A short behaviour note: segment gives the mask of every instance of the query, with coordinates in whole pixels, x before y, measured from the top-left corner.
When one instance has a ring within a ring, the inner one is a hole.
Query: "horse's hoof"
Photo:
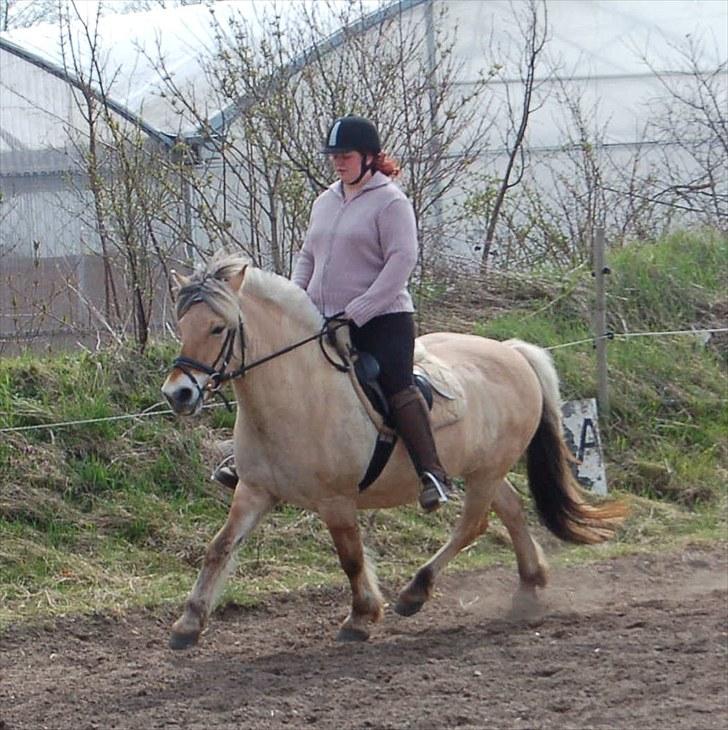
[[[190,648],[194,646],[198,643],[199,633],[179,633],[173,632],[170,637],[169,643],[169,647],[174,650],[182,650]]]
[[[358,629],[349,627],[342,627],[339,631],[337,637],[337,641],[348,642],[360,642],[368,640],[369,636],[368,632],[362,629]]]
[[[404,601],[401,599],[397,601],[394,607],[396,613],[402,616],[408,617],[413,615],[420,611],[424,604],[424,601]]]
[[[508,620],[526,623],[529,626],[537,626],[544,622],[546,613],[546,609],[541,603],[533,590],[526,590],[520,589],[513,597],[510,610],[507,615]]]

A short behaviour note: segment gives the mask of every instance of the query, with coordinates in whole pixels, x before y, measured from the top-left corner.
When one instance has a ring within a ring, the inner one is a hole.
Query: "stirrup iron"
[[[211,475],[211,480],[215,481],[230,489],[235,489],[238,481],[238,476],[234,462],[234,454],[231,454],[220,462]]]
[[[448,498],[445,487],[435,475],[428,471],[424,471],[421,476],[422,489],[419,496],[419,502],[422,508],[427,512],[432,512],[438,509],[443,505],[448,502]]]

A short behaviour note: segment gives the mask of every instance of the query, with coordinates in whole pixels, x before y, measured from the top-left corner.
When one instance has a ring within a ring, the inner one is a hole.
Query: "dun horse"
[[[370,462],[378,431],[371,413],[346,373],[333,366],[338,352],[319,336],[325,321],[304,293],[288,280],[246,265],[246,260],[226,255],[190,277],[177,277],[177,313],[182,349],[162,389],[177,415],[198,414],[207,395],[231,379],[238,407],[234,433],[235,459],[239,476],[227,520],[208,547],[200,574],[172,631],[170,645],[178,650],[195,644],[213,608],[234,551],[276,502],[284,501],[317,513],[327,526],[351,586],[353,604],[337,635],[342,640],[368,639],[370,624],[381,619],[384,604],[373,567],[365,556],[357,521],[357,511],[400,506],[418,500],[419,481],[403,445],[398,443],[381,475],[365,490],[358,488]],[[433,414],[438,451],[450,475],[463,477],[466,486],[461,514],[449,540],[417,573],[400,594],[394,610],[405,617],[416,613],[431,596],[435,579],[448,562],[487,528],[490,509],[500,517],[512,538],[520,577],[519,594],[535,597],[535,588],[546,585],[547,566],[540,549],[529,533],[519,497],[505,476],[525,452],[530,487],[540,518],[558,538],[576,543],[596,543],[608,538],[624,517],[624,505],[615,502],[594,506],[587,504],[569,470],[569,453],[561,435],[558,378],[547,351],[515,339],[503,343],[475,336],[439,332],[421,337],[417,348],[437,364],[457,396],[436,396]],[[446,419],[437,409],[461,405]]]

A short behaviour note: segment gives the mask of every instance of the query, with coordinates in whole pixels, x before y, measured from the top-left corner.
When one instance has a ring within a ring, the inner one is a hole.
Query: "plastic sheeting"
[[[220,46],[236,42],[231,21],[242,23],[252,48],[274,16],[279,17],[284,29],[294,32],[296,21],[304,10],[313,8],[324,27],[330,22],[332,32],[336,30],[335,15],[327,14],[324,4],[312,6],[312,0],[255,0],[244,2],[221,2],[150,11],[145,13],[101,16],[97,21],[91,14],[85,25],[74,24],[74,40],[61,39],[58,26],[44,24],[0,35],[8,45],[0,50],[0,152],[20,149],[53,147],[62,142],[64,124],[78,127],[77,93],[70,87],[59,90],[55,77],[89,80],[124,112],[148,126],[148,131],[172,138],[196,133],[200,121],[172,105],[164,90],[166,83],[172,83],[192,99],[203,116],[210,118],[222,111],[218,95],[206,76],[206,68]],[[381,0],[365,0],[362,5],[365,12],[374,11],[382,5]],[[334,14],[352,6],[343,0],[331,4]],[[94,53],[86,36],[87,30],[98,37]],[[99,60],[100,84],[91,62],[93,54]],[[23,59],[10,52],[11,46]]]

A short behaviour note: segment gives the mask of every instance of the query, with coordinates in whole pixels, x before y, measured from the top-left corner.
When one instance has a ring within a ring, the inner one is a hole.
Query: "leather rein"
[[[196,387],[200,397],[204,398],[205,394],[190,371],[197,370],[205,373],[210,376],[210,381],[205,385],[205,390],[221,398],[229,410],[233,410],[220,389],[226,382],[245,376],[251,370],[317,339],[322,352],[327,361],[340,372],[348,372],[350,365],[342,358],[341,364],[331,358],[324,345],[324,338],[333,343],[333,332],[349,322],[340,320],[341,313],[324,319],[321,329],[315,334],[247,364],[245,362],[246,347],[244,325],[239,316],[237,326],[227,328],[225,338],[219,352],[211,366],[192,358],[179,356],[173,360],[172,367],[181,370]],[[240,339],[241,365],[232,371],[227,370],[234,355],[235,343],[238,334]]]

